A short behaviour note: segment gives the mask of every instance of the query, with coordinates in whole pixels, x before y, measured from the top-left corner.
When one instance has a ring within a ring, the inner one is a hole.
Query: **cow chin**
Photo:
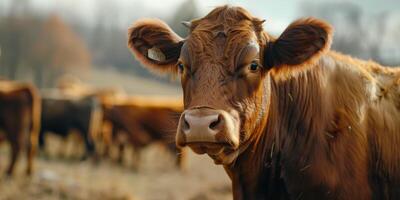
[[[235,113],[208,108],[194,109],[190,109],[183,112],[179,122],[176,138],[176,143],[178,147],[189,146],[196,154],[207,154],[212,158],[216,164],[229,164],[238,156],[239,142],[239,119]]]
[[[233,150],[235,151],[223,152],[217,155],[210,155],[209,153],[209,156],[213,159],[215,164],[229,165],[237,158],[239,154],[239,150]]]
[[[239,154],[239,153],[238,149],[233,149],[230,145],[217,143],[211,143],[206,142],[202,143],[192,143],[186,144],[197,154],[206,154],[211,157],[214,161],[215,165],[216,164],[228,165],[234,161]]]

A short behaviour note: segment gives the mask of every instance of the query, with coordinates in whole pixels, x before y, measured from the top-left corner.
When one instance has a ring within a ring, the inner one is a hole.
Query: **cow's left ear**
[[[330,49],[333,31],[331,26],[324,21],[313,18],[303,18],[296,21],[289,25],[283,33],[275,41],[271,41],[266,44],[266,48],[264,51],[264,65],[270,68],[285,65],[291,66],[300,65],[318,58],[322,53]]]
[[[169,26],[162,21],[157,19],[143,19],[136,21],[128,31],[128,46],[132,51],[138,61],[143,65],[158,72],[168,72],[173,73],[177,71],[176,66],[175,66],[180,55],[181,48],[183,44],[184,40],[173,31],[171,30]]]

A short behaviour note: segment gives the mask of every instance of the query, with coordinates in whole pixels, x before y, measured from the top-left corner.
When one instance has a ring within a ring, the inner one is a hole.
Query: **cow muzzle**
[[[234,113],[229,113],[223,110],[218,110],[206,107],[202,107],[200,108],[188,109],[181,114],[176,137],[176,143],[178,147],[189,146],[195,153],[200,154],[206,153],[212,157],[217,164],[223,164],[227,162],[226,156],[227,157],[238,149],[239,145],[239,117],[235,116]]]

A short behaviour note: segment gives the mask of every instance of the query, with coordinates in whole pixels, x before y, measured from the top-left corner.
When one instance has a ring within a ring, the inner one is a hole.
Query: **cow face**
[[[180,38],[164,23],[158,20],[139,20],[129,31],[129,45],[138,60],[151,69],[160,72],[167,72],[179,74],[183,90],[185,111],[181,115],[176,137],[176,143],[178,147],[189,146],[197,153],[201,154],[206,153],[212,157],[217,164],[230,164],[248,145],[265,126],[270,103],[270,77],[270,73],[284,73],[288,70],[300,68],[310,62],[330,46],[331,28],[325,23],[315,19],[303,19],[292,23],[276,40],[263,31],[262,25],[263,21],[253,17],[243,8],[223,6],[215,9],[205,17],[191,22],[189,36],[185,39]]]

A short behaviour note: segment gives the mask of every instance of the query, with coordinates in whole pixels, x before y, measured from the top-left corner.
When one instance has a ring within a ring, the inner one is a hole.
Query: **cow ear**
[[[171,72],[176,73],[177,71],[176,66],[175,66],[180,55],[180,51],[184,40],[174,32],[170,28],[169,26],[162,21],[157,19],[144,19],[136,21],[128,31],[128,46],[132,51],[138,61],[143,65],[155,71],[160,72]]]
[[[324,21],[313,18],[303,18],[296,21],[289,25],[276,41],[271,41],[266,44],[266,49],[264,52],[264,62],[267,67],[275,67],[285,65],[290,66],[301,65],[305,63],[310,62],[320,57],[320,55],[330,49],[332,38],[332,27]]]

